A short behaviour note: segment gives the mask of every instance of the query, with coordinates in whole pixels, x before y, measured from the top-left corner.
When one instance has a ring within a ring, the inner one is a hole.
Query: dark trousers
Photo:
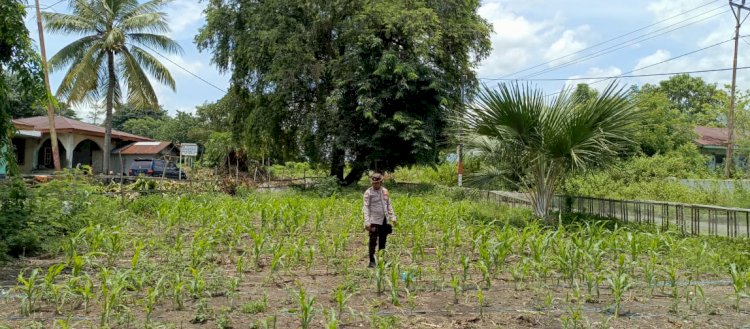
[[[370,262],[375,262],[375,249],[377,244],[379,250],[383,250],[386,246],[386,242],[388,233],[384,226],[388,224],[384,219],[384,225],[371,224],[375,228],[375,232],[369,232],[369,258]]]

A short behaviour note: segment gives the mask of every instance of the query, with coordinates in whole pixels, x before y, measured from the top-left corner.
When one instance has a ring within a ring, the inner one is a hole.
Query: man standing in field
[[[372,186],[364,192],[364,203],[363,208],[365,229],[369,232],[369,268],[375,267],[375,249],[377,243],[379,250],[383,250],[386,245],[387,235],[392,232],[392,223],[396,223],[396,217],[389,196],[388,190],[382,186],[383,176],[379,173],[375,173],[370,178]]]

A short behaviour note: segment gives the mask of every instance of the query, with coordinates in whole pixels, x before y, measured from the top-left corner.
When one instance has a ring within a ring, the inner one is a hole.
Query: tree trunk
[[[546,163],[543,162],[536,165],[537,172],[534,173],[534,179],[535,183],[533,187],[528,190],[528,193],[534,215],[544,220],[553,220],[553,218],[549,218],[549,212],[550,208],[553,204],[554,198],[554,194],[559,173],[559,170],[554,165]]]
[[[352,165],[352,169],[350,173],[343,179],[342,184],[344,186],[348,186],[352,184],[356,184],[362,177],[362,176],[367,169],[367,167],[364,163],[358,162],[353,162]]]
[[[340,182],[344,182],[344,173],[345,165],[344,158],[345,154],[344,151],[337,148],[334,148],[331,155],[331,161],[330,176],[336,177]]]
[[[116,85],[114,55],[111,51],[108,54],[108,81],[106,101],[105,128],[103,159],[103,170],[105,174],[109,174],[110,170],[110,155],[112,147],[111,143],[112,127],[112,118],[114,102],[114,92]]]

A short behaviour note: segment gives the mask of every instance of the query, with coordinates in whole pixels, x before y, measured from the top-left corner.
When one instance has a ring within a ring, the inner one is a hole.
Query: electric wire
[[[50,5],[44,6],[45,7],[40,6],[40,10],[46,10],[51,8],[67,0],[60,0]],[[34,8],[37,6],[33,5],[28,5],[24,7],[27,8]]]
[[[180,65],[172,60],[168,57],[164,55],[152,48],[147,45],[143,44],[139,44],[139,46],[143,46],[143,47],[148,49],[163,58],[179,68],[203,82],[224,93],[228,93],[227,92],[224,88],[219,87],[198,75]]]
[[[480,80],[493,81],[558,81],[581,80],[593,80],[602,79],[604,80],[618,78],[631,78],[636,77],[659,76],[689,73],[695,73],[716,72],[720,71],[731,70],[722,68],[718,69],[712,69],[688,71],[676,72],[668,72],[648,74],[630,75],[628,74],[649,68],[703,51],[722,45],[733,40],[733,38],[723,41],[695,50],[652,64],[617,75],[600,77],[582,77],[560,78],[537,78],[523,79],[501,78],[480,78]],[[591,83],[596,83],[601,81]]]
[[[566,67],[584,62],[589,60],[595,58],[635,45],[644,41],[650,40],[655,38],[675,31],[710,19],[726,13],[726,10],[715,14],[665,31],[654,35],[647,34],[636,38],[630,39],[620,44],[608,47],[578,59],[561,64],[523,76],[522,79],[526,79],[560,69]],[[667,28],[673,27],[675,25],[671,25],[666,27]],[[662,29],[653,32],[662,31]]]
[[[717,1],[713,0],[705,3],[697,7],[688,10],[682,13],[672,16],[651,24],[626,33],[617,36],[610,39],[606,40],[585,48],[550,60],[524,69],[502,76],[504,78],[511,76],[537,68],[551,63],[586,51],[611,42],[633,34],[655,26],[675,18],[694,11],[700,9],[709,5]],[[708,12],[715,10],[714,9]]]

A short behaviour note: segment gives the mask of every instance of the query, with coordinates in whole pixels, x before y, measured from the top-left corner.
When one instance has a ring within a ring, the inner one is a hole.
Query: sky
[[[591,79],[601,77],[643,75],[731,68],[734,45],[731,39],[734,34],[735,19],[726,0],[630,0],[626,1],[574,0],[555,1],[543,0],[484,0],[478,13],[492,24],[494,32],[491,36],[493,51],[476,69],[482,82],[492,86],[510,79],[528,82],[552,94],[567,86],[585,82],[600,90],[611,80]],[[182,46],[184,53],[161,58],[176,79],[176,91],[154,82],[161,105],[170,113],[194,112],[196,106],[221,99],[229,85],[229,75],[218,71],[210,61],[210,53],[198,51],[193,39],[205,22],[203,12],[206,2],[195,0],[173,0],[165,9],[171,30],[170,36]],[[50,57],[76,37],[45,33],[47,53]],[[731,71],[693,73],[720,86],[731,83]],[[619,82],[625,85],[655,83],[670,76],[620,77]],[[740,38],[738,67],[750,66],[750,39]],[[68,12],[67,1],[40,0],[42,8],[52,5],[47,11]],[[750,89],[750,70],[737,70],[737,85],[740,90]],[[32,39],[39,40],[34,9],[29,9],[26,21]],[[63,72],[56,72],[50,77],[53,93],[59,85]],[[90,106],[76,108],[81,118],[87,119]],[[750,34],[749,22],[741,27],[740,35]],[[209,82],[200,81],[194,74]]]

